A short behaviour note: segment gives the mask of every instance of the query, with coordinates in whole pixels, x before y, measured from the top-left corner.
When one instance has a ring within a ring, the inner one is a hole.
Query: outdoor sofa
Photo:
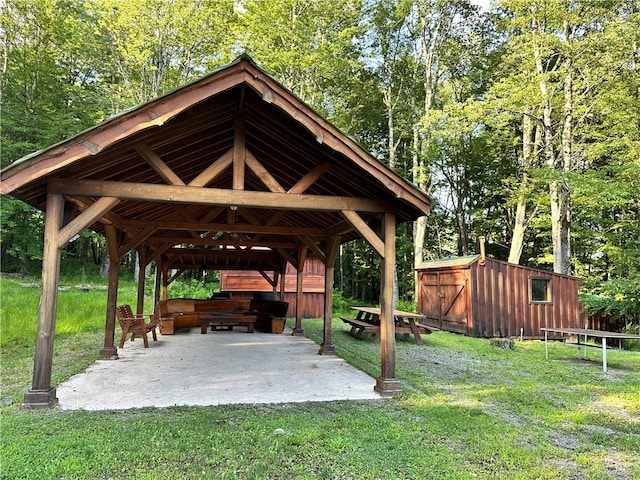
[[[200,313],[207,314],[214,313],[245,314],[256,314],[255,329],[270,333],[282,333],[285,323],[288,303],[275,300],[223,299],[202,299],[174,298],[158,301],[155,311],[156,319],[160,324],[160,330],[163,335],[172,334],[179,328],[201,327]]]

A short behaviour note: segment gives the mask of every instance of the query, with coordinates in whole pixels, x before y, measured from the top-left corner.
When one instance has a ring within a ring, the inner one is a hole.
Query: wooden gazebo
[[[301,273],[308,251],[325,263],[324,337],[319,353],[333,354],[331,328],[334,263],[340,243],[363,237],[381,257],[381,373],[374,388],[385,397],[401,391],[395,375],[395,352],[392,296],[396,225],[429,213],[430,201],[424,193],[391,171],[257,67],[248,56],[242,56],[229,65],[189,85],[119,115],[68,140],[17,161],[1,172],[0,193],[13,195],[46,213],[42,281],[32,387],[23,400],[27,407],[47,407],[56,403],[56,392],[51,383],[51,375],[61,251],[77,233],[90,229],[105,235],[111,261],[104,344],[99,354],[102,359],[118,358],[114,342],[119,260],[129,251],[137,249],[142,267],[154,262],[164,281],[169,267],[190,258],[215,266],[277,271],[288,261]],[[142,308],[144,273],[140,275],[138,308]],[[296,329],[300,330],[300,318],[297,314]]]

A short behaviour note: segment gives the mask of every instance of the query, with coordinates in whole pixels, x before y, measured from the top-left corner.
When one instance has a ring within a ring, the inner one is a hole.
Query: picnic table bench
[[[366,333],[377,335],[380,327],[355,318],[341,316],[340,319],[344,322],[351,325],[350,333],[357,336],[362,335]]]
[[[357,336],[366,335],[373,336],[377,342],[380,340],[380,316],[381,312],[380,308],[374,307],[351,307],[358,312],[356,318],[348,317],[340,317],[343,322],[351,325],[350,333]],[[413,335],[417,345],[423,345],[421,334],[430,334],[435,328],[424,325],[418,322],[424,317],[419,314],[394,310],[394,319],[395,333],[404,335],[406,337]]]

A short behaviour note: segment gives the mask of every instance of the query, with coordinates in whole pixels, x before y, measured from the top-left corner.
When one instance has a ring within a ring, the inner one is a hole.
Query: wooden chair
[[[133,313],[130,305],[126,304],[117,307],[116,312],[122,331],[122,336],[120,341],[119,348],[123,348],[127,334],[131,334],[131,341],[134,341],[135,335],[139,334],[142,336],[145,348],[149,348],[147,333],[152,331],[153,340],[157,342],[156,328],[159,324],[149,315],[137,315]],[[149,323],[145,323],[145,317],[149,317],[150,319]]]

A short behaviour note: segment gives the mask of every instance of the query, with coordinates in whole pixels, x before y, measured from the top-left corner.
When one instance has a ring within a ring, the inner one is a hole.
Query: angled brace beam
[[[120,247],[119,252],[119,257],[122,258],[127,253],[133,249],[137,247],[155,232],[155,228],[151,227],[147,227],[141,231],[126,243]]]
[[[259,270],[259,272],[264,279],[273,287],[277,286],[276,285],[276,279],[274,278],[269,277],[269,275],[267,275],[265,271],[261,270]]]
[[[135,147],[136,152],[166,181],[169,185],[180,185],[184,186],[185,184],[179,176],[146,144],[142,144]]]
[[[232,148],[226,152],[217,160],[204,170],[195,178],[189,183],[189,186],[204,187],[230,166],[233,160],[233,155],[234,149]]]
[[[365,241],[367,241],[376,251],[381,258],[385,258],[385,242],[381,240],[379,236],[370,228],[357,212],[353,211],[342,211],[341,213],[350,224],[358,231]]]
[[[102,216],[114,206],[120,202],[120,198],[110,197],[103,197],[98,200],[81,213],[60,230],[58,237],[58,248],[63,249],[74,236],[82,231]]]
[[[300,238],[303,242],[316,256],[324,265],[327,261],[327,256],[309,237],[305,235],[301,235]]]
[[[258,177],[262,182],[270,191],[280,193],[285,193],[286,191],[280,184],[271,174],[256,158],[251,152],[247,150],[246,153],[246,164]]]

